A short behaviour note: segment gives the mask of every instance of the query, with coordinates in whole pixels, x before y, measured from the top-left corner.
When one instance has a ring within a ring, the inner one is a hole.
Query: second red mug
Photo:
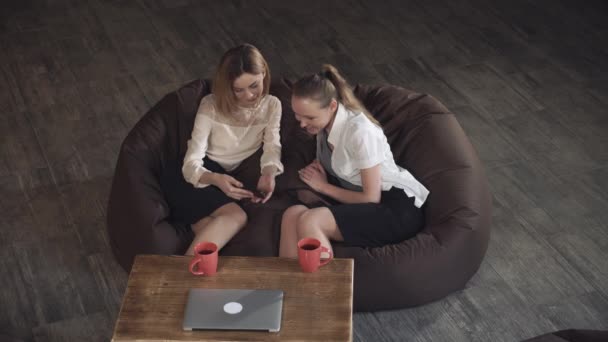
[[[317,271],[319,267],[325,265],[330,262],[333,258],[333,253],[327,248],[321,245],[320,241],[318,239],[310,238],[303,238],[298,243],[298,256],[300,265],[303,271],[309,273]],[[326,252],[329,253],[329,258],[322,260],[321,255],[322,252]]]
[[[196,245],[194,249],[194,256],[189,265],[190,272],[196,275],[200,275],[209,276],[213,275],[217,272],[218,254],[218,249],[216,244],[212,242],[201,242]]]

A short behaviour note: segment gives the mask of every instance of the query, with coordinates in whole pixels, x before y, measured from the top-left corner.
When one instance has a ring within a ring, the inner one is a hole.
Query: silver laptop
[[[183,330],[195,330],[200,329],[209,330],[261,330],[273,332],[280,332],[283,301],[283,290],[242,289],[190,289],[184,315]]]

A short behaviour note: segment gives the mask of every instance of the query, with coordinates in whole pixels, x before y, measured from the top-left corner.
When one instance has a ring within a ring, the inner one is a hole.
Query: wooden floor
[[[414,309],[354,315],[355,341],[515,341],[563,328],[608,329],[608,4],[604,1],[547,0],[463,1],[418,0],[414,1],[310,1],[88,0],[4,1],[0,9],[0,256],[0,341],[109,341],[127,279],[110,252],[105,231],[105,208],[120,143],[134,123],[164,94],[194,78],[210,76],[223,50],[244,41],[257,45],[268,59],[274,75],[292,77],[317,69],[322,62],[335,63],[353,83],[393,83],[435,95],[455,113],[486,165],[494,200],[493,231],[487,256],[480,270],[464,290],[435,303]]]

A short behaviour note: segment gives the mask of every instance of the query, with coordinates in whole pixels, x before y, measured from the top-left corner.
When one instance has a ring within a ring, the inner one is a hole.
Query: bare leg
[[[300,215],[297,224],[297,231],[299,239],[307,237],[318,239],[321,243],[321,245],[329,249],[333,253],[330,240],[339,241],[344,241],[343,237],[331,212],[327,207],[321,207],[308,210]]]
[[[195,236],[199,234],[202,230],[203,231],[206,226],[213,218],[212,216],[208,216],[203,218],[194,224],[191,225],[191,227],[193,231]]]
[[[229,203],[215,210],[211,215],[200,220],[191,227],[196,235],[186,253],[186,255],[193,255],[196,244],[203,241],[209,241],[215,243],[220,249],[241,229],[245,226],[247,219],[246,213],[235,203]]]
[[[298,219],[301,215],[309,209],[305,206],[301,205],[296,205],[288,208],[284,213],[282,217],[280,242],[279,255],[281,257],[298,258],[297,247],[298,237],[296,228]]]

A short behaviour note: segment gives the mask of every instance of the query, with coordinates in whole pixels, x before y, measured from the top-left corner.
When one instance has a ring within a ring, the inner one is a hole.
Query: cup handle
[[[194,267],[202,260],[198,258],[193,258],[190,263],[189,268],[191,273],[195,275],[203,275],[204,273],[204,272],[200,270],[195,272]]]
[[[319,266],[323,266],[330,262],[333,258],[333,252],[330,251],[327,247],[321,246],[321,252],[325,252],[329,253],[329,258],[328,258],[325,260],[320,262]]]

